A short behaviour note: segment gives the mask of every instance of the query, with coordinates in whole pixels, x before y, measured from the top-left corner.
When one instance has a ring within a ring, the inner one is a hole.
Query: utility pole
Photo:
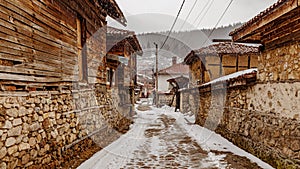
[[[156,107],[158,107],[158,43],[157,45],[154,41],[154,44],[156,48],[156,53],[155,51],[156,59],[156,79],[155,88],[156,90],[155,95],[155,99]]]

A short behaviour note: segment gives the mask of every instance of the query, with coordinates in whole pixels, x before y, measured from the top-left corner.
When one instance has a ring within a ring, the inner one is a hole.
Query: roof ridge
[[[197,54],[214,54],[229,53],[227,54],[234,53],[257,53],[258,51],[258,47],[254,46],[247,45],[238,43],[230,42],[223,42],[221,43],[213,44],[196,50],[192,50]],[[244,50],[247,49],[248,51]],[[244,49],[239,49],[242,48]]]
[[[230,31],[229,36],[231,36],[236,33],[244,29],[251,24],[252,24],[258,20],[274,10],[278,7],[291,0],[278,0],[278,1],[263,11],[261,12],[257,15],[241,26],[237,28],[231,32]]]

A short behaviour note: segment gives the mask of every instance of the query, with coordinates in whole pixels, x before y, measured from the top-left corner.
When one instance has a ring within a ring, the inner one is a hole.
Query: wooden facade
[[[299,48],[300,34],[300,0],[279,0],[278,2],[249,21],[241,27],[230,33],[234,41],[245,43],[257,43],[261,44],[261,56],[259,59],[259,81],[285,81],[289,80],[300,81],[300,74],[299,63],[298,65],[300,46]]]
[[[190,76],[190,82],[191,86],[201,85],[202,84],[225,75],[227,75],[239,71],[252,68],[256,68],[258,64],[257,62],[258,54],[258,47],[244,45],[232,43],[220,43],[216,44],[201,48],[202,49],[191,51],[186,57],[184,61],[189,66],[191,71]]]
[[[107,50],[106,45],[107,22],[105,17],[109,16],[126,26],[126,21],[122,12],[114,0],[0,0],[0,105],[1,109],[0,118],[0,131],[2,138],[0,142],[0,164],[2,168],[70,168],[65,162],[76,157],[82,151],[86,151],[91,147],[103,147],[114,139],[113,131],[124,132],[131,122],[113,105],[111,94],[106,88],[107,74],[105,62]]]
[[[111,27],[107,27],[107,47],[106,64],[106,68],[108,72],[108,80],[107,84],[108,88],[112,88],[114,90],[118,93],[118,97],[119,103],[117,104],[121,107],[131,107],[130,111],[132,111],[135,103],[135,91],[134,89],[138,88],[137,81],[137,55],[142,55],[142,49],[136,36],[134,32],[115,28]]]
[[[11,1],[3,0],[0,4],[1,23],[0,34],[1,42],[0,46],[1,72],[1,84],[4,85],[3,89],[12,84],[18,86],[16,90],[43,90],[49,86],[57,86],[69,84],[75,81],[84,81],[93,83],[104,81],[105,74],[98,71],[98,66],[102,65],[100,58],[105,56],[106,48],[105,44],[106,28],[106,17],[109,13],[113,18],[123,18],[122,12],[116,5],[114,1],[91,1],[85,0],[67,1],[51,0],[39,1],[35,0],[29,1]],[[121,22],[126,24],[124,18]]]

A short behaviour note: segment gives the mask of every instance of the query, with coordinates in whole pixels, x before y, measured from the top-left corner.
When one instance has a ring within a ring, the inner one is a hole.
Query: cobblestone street
[[[178,120],[172,115],[166,113],[164,109],[157,109],[154,111],[146,111],[138,113],[134,126],[126,135],[95,155],[89,160],[80,166],[79,168],[121,168],[125,169],[142,168],[196,168],[209,169],[218,168],[222,168],[226,169],[233,168],[239,169],[260,168],[256,163],[251,162],[248,158],[232,154],[234,153],[212,150],[205,150],[198,144],[196,140],[190,137],[187,130],[181,125],[182,121]],[[155,112],[159,110],[162,112]]]

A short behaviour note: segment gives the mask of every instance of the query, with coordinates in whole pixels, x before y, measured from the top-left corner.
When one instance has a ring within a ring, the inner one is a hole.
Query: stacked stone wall
[[[173,95],[175,94],[158,94],[158,102],[159,106],[169,105],[175,107],[176,100],[176,96]],[[173,103],[172,101],[173,99]]]
[[[180,112],[182,112],[184,114],[188,114],[193,115],[197,114],[199,107],[199,102],[198,104],[199,98],[199,90],[197,88],[193,88],[193,89],[184,90],[180,91]]]
[[[66,156],[74,151],[80,151],[80,147],[88,141],[85,140],[91,140],[99,146],[104,147],[128,128],[131,122],[128,114],[122,114],[122,112],[118,112],[111,97],[110,91],[106,91],[104,86],[88,86],[74,90],[52,91],[10,92],[1,92],[0,95],[0,152],[0,168],[22,168],[27,167],[38,168],[47,165],[61,166]],[[84,145],[84,147],[92,146],[94,145]]]
[[[288,111],[283,104],[293,105],[295,103],[299,101],[297,94],[299,86],[298,82],[293,84],[259,84],[248,86],[247,85],[228,88],[226,91],[226,95],[224,95],[224,90],[218,90],[206,92],[200,92],[199,106],[199,110],[196,116],[196,123],[210,129],[215,130],[223,136],[238,146],[253,154],[277,168],[300,168],[300,140],[299,109],[298,107],[290,108]],[[269,98],[266,95],[275,89],[278,92],[272,94],[273,96]],[[272,107],[272,105],[277,103],[280,98],[281,106],[277,104],[278,108]],[[292,94],[287,94],[282,98],[282,93],[288,93],[287,90],[294,93]],[[260,104],[260,102],[265,102],[268,107]],[[285,110],[285,114],[281,112]],[[272,104],[268,105],[270,101]],[[224,98],[224,100],[219,98]]]
[[[284,82],[288,80],[293,81],[299,81],[300,79],[300,43],[296,42],[292,44],[288,44],[284,46],[278,47],[275,49],[268,49],[262,53],[260,57],[258,59],[259,65],[258,67],[259,71],[259,75],[258,79],[263,82],[272,81],[282,81]]]

